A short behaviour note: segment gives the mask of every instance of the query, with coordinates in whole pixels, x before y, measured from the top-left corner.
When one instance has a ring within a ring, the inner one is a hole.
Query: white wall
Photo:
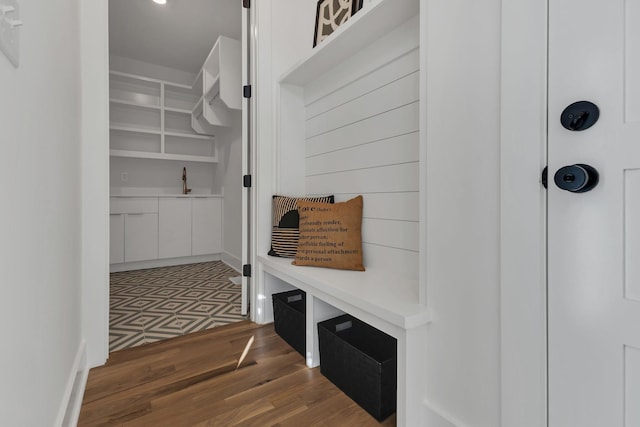
[[[20,66],[17,70],[0,54],[0,121],[1,137],[0,176],[4,184],[3,208],[0,212],[0,274],[3,294],[0,300],[0,334],[4,343],[0,358],[3,371],[0,383],[0,416],[4,426],[53,426],[65,408],[68,382],[75,374],[73,364],[81,344],[81,184],[79,1],[75,0],[32,0],[21,2],[21,18],[25,24],[21,28]]]
[[[427,104],[427,251],[426,255],[427,303],[434,316],[428,331],[428,351],[426,356],[428,400],[434,409],[461,425],[483,427],[500,426],[500,294],[499,245],[500,95],[501,1],[472,2],[457,0],[441,1],[427,0],[421,3],[426,9],[426,22],[420,26],[427,30]]]
[[[193,194],[221,194],[223,184],[222,180],[214,178],[216,169],[225,167],[223,162],[215,164],[166,160],[111,157],[109,161],[110,167],[110,186],[112,195],[143,194],[154,194],[158,193],[169,194],[182,194],[182,173],[183,167],[187,167],[187,183]],[[127,181],[123,182],[120,177],[123,172],[127,174]]]

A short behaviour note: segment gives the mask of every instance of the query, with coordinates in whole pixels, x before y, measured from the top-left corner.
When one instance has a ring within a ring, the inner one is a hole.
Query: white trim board
[[[425,425],[431,427],[469,427],[448,414],[445,414],[442,410],[432,403],[425,399],[423,403],[425,410],[424,421],[425,419]]]
[[[79,416],[85,390],[89,369],[87,362],[86,342],[82,340],[71,369],[56,421],[54,425],[57,427],[71,427],[76,426]]]
[[[546,426],[547,411],[546,374],[546,193],[539,181],[541,172],[546,163],[547,113],[547,3],[534,0],[516,0],[502,3],[502,84],[501,107],[501,219],[500,223],[501,241],[501,296],[501,421],[503,426],[536,427]]]
[[[113,264],[110,265],[110,272],[118,272],[134,270],[153,268],[199,263],[217,261],[223,260],[221,254],[213,254],[211,255],[194,256],[175,258],[171,258],[151,260],[134,262]]]
[[[223,252],[222,255],[222,261],[230,267],[239,272],[241,272],[242,267],[242,263],[241,259],[227,252]]]

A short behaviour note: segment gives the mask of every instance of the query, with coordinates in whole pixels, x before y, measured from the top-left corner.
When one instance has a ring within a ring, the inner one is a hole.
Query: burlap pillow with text
[[[295,259],[292,264],[300,266],[313,266],[340,269],[364,271],[362,252],[362,239],[361,232],[363,201],[362,195],[345,202],[332,204],[303,201],[298,201],[298,208],[300,219],[299,223],[300,235]]]

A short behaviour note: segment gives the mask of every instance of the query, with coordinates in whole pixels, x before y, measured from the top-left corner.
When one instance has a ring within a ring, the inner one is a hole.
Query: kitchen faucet
[[[183,167],[182,177],[183,185],[183,194],[187,194],[191,192],[192,190],[192,189],[187,188],[187,176],[186,167]]]

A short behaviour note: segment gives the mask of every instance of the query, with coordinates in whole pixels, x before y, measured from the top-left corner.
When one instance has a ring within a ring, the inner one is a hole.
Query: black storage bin
[[[396,412],[397,366],[397,343],[396,339],[349,315],[344,315],[318,323],[320,362],[321,373],[380,422]]]
[[[295,290],[272,295],[275,332],[304,357],[306,357],[306,321],[305,317],[306,309],[306,292],[299,290]]]

